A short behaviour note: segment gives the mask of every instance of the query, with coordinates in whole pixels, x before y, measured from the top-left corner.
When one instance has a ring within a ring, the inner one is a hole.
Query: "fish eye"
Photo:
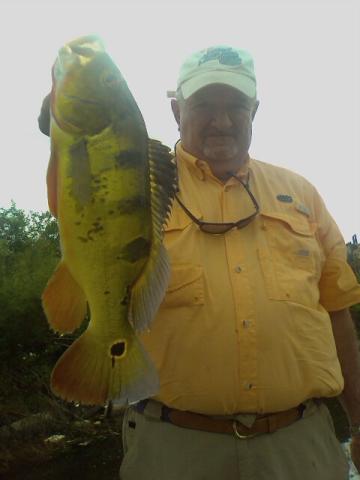
[[[119,83],[120,81],[120,76],[115,73],[110,73],[106,72],[102,77],[102,82],[107,86],[113,86]]]

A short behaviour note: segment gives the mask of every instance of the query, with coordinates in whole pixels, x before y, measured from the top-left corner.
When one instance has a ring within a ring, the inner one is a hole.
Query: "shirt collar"
[[[184,149],[179,141],[176,146],[176,157],[181,161],[185,163],[192,169],[196,175],[200,180],[205,180],[206,176],[211,177],[219,181],[212,173],[210,168],[207,162],[196,157],[184,150]],[[251,160],[249,154],[245,162],[238,170],[235,174],[238,178],[243,179],[247,179]],[[235,179],[230,178],[227,182],[230,182]]]

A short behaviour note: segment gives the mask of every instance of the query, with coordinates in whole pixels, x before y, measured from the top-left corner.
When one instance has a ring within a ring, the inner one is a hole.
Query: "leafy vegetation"
[[[8,363],[17,364],[24,356],[46,348],[53,335],[49,329],[41,307],[40,296],[60,257],[59,238],[57,223],[48,212],[44,213],[31,212],[27,214],[13,203],[9,209],[0,208],[0,303],[1,307],[0,318],[0,359],[5,357]]]

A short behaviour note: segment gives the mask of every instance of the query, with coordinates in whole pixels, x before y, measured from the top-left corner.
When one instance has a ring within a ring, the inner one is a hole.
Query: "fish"
[[[89,35],[68,42],[60,49],[52,70],[52,87],[50,99],[50,128],[51,150],[47,173],[47,187],[49,210],[57,218],[60,237],[61,259],[42,294],[42,305],[50,327],[56,332],[69,333],[79,328],[89,313],[90,320],[86,329],[68,348],[57,361],[52,372],[50,384],[53,392],[64,400],[85,405],[101,405],[115,398],[119,405],[127,405],[156,394],[159,389],[158,372],[136,334],[149,329],[167,288],[170,270],[168,257],[162,241],[164,228],[169,216],[176,186],[176,168],[169,148],[158,141],[149,138],[141,112],[123,76],[98,36]]]

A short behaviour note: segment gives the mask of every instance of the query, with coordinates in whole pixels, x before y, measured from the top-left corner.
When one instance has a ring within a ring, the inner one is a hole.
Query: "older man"
[[[165,235],[165,243],[171,259],[172,275],[168,291],[150,332],[142,335],[142,341],[154,360],[160,375],[161,386],[159,394],[128,409],[124,419],[124,458],[120,472],[121,480],[251,480],[346,480],[348,475],[347,462],[335,435],[331,417],[321,398],[341,395],[352,425],[354,461],[359,465],[360,423],[359,359],[356,336],[347,307],[360,301],[360,288],[347,262],[343,238],[315,188],[304,178],[288,170],[252,159],[248,154],[252,133],[252,122],[258,106],[253,62],[248,52],[220,45],[190,55],[181,68],[172,108],[182,138],[176,147],[179,189]]]

